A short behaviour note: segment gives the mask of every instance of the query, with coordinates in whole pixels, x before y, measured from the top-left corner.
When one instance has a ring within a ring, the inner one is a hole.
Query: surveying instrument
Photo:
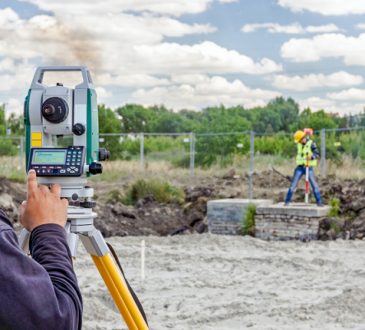
[[[112,258],[110,250],[101,233],[94,225],[94,220],[97,215],[92,209],[96,204],[91,200],[94,194],[93,188],[87,186],[87,180],[89,176],[102,173],[102,166],[99,162],[107,159],[109,155],[107,150],[99,148],[99,135],[98,112],[95,90],[88,69],[83,66],[48,66],[37,68],[24,104],[24,115],[26,134],[26,158],[27,172],[31,169],[35,170],[39,184],[46,185],[59,184],[62,188],[61,197],[69,199],[68,215],[66,227],[68,243],[72,257],[76,257],[78,239],[81,240],[86,250],[91,256],[107,287],[117,307],[129,329],[148,329],[148,325],[138,299],[134,294],[124,276],[118,261]],[[62,83],[58,83],[54,86],[48,86],[43,83],[45,73],[67,74],[71,72],[79,74],[82,78],[82,82],[72,88],[65,87]],[[27,251],[29,244],[29,233],[24,228],[19,237],[19,241],[23,250]],[[61,137],[70,138],[71,144],[64,147],[58,147],[57,139]]]

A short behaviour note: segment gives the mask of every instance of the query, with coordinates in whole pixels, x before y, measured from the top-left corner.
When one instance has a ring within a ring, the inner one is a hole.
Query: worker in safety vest
[[[315,143],[309,138],[307,136],[305,132],[301,130],[297,130],[294,135],[294,141],[297,145],[297,151],[296,162],[297,166],[294,173],[285,201],[285,205],[289,204],[292,198],[292,196],[300,179],[306,172],[306,167],[308,164],[309,170],[309,179],[316,202],[318,206],[323,206],[321,199],[319,188],[314,175],[314,169],[317,165],[317,161],[319,157],[319,152],[317,147]]]

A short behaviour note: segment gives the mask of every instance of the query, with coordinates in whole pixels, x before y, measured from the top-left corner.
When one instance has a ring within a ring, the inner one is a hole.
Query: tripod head
[[[24,105],[24,117],[26,132],[26,170],[35,169],[40,184],[48,185],[56,183],[60,184],[62,188],[62,197],[89,197],[90,193],[84,190],[89,175],[102,173],[102,165],[98,162],[108,159],[109,151],[99,148],[99,136],[98,113],[96,94],[88,69],[84,66],[46,66],[37,68]],[[60,81],[52,85],[47,85],[44,81],[44,76],[49,73],[62,75],[69,72],[78,73],[83,80],[73,88],[65,87]],[[59,146],[57,141],[61,137],[68,137],[70,141],[69,145]]]

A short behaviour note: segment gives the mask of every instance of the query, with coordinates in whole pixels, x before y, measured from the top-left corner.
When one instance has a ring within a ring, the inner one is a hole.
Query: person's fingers
[[[67,199],[64,198],[60,200],[62,201],[62,202],[65,207],[68,207],[69,203]]]
[[[23,216],[26,206],[26,201],[24,201],[20,204],[19,209],[19,220],[21,220]]]
[[[36,176],[36,172],[33,170],[29,170],[28,174],[27,183],[27,190],[28,196],[36,191],[38,187],[37,182]]]
[[[27,201],[25,200],[21,203],[20,207],[21,209],[25,209],[26,205],[27,205]]]
[[[52,184],[50,191],[58,197],[60,197],[61,191],[61,186],[58,184],[54,184],[53,186]]]
[[[40,185],[39,188],[40,191],[44,194],[45,194],[49,193],[49,189],[48,187],[44,185]]]

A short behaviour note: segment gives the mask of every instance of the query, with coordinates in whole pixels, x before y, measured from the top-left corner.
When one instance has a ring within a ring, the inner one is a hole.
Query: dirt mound
[[[4,210],[8,215],[13,224],[16,229],[19,229],[20,225],[18,223],[18,208],[21,202],[26,199],[26,195],[24,189],[24,185],[22,184],[12,182],[7,179],[3,177],[0,177],[0,208]]]
[[[231,198],[243,198],[247,197],[248,175],[241,176],[232,170],[221,176],[214,176],[194,179],[194,184],[180,183],[180,187],[184,189],[185,199],[183,203],[159,203],[151,197],[146,197],[138,201],[135,206],[127,206],[119,202],[109,202],[102,198],[98,198],[95,210],[98,214],[95,224],[106,237],[113,236],[140,235],[171,235],[196,232],[201,233],[207,231],[207,202],[212,199]],[[333,218],[327,218],[321,226],[320,235],[321,239],[334,239],[338,237],[357,239],[365,238],[365,180],[341,180],[332,175],[324,179],[319,179],[319,184],[324,203],[328,204],[333,198],[339,198],[339,215]],[[270,198],[277,202],[284,200],[291,178],[282,174],[274,169],[253,174],[254,192],[254,198]],[[17,228],[18,206],[25,198],[25,185],[12,182],[4,178],[0,178],[0,208],[5,210]],[[95,184],[96,196],[103,196],[116,187],[126,189],[129,183],[103,183]],[[304,185],[301,181],[292,201],[300,202],[304,200]]]
[[[199,187],[191,189],[186,189],[186,195],[185,204],[181,205],[176,203],[159,203],[151,197],[147,197],[139,200],[134,207],[126,206],[119,202],[112,204],[101,204],[95,209],[99,216],[96,221],[96,225],[106,237],[113,236],[140,235],[172,235],[195,232],[201,233],[207,231],[207,226],[205,222],[207,209],[206,208],[208,198],[211,194],[211,190],[203,187]]]

